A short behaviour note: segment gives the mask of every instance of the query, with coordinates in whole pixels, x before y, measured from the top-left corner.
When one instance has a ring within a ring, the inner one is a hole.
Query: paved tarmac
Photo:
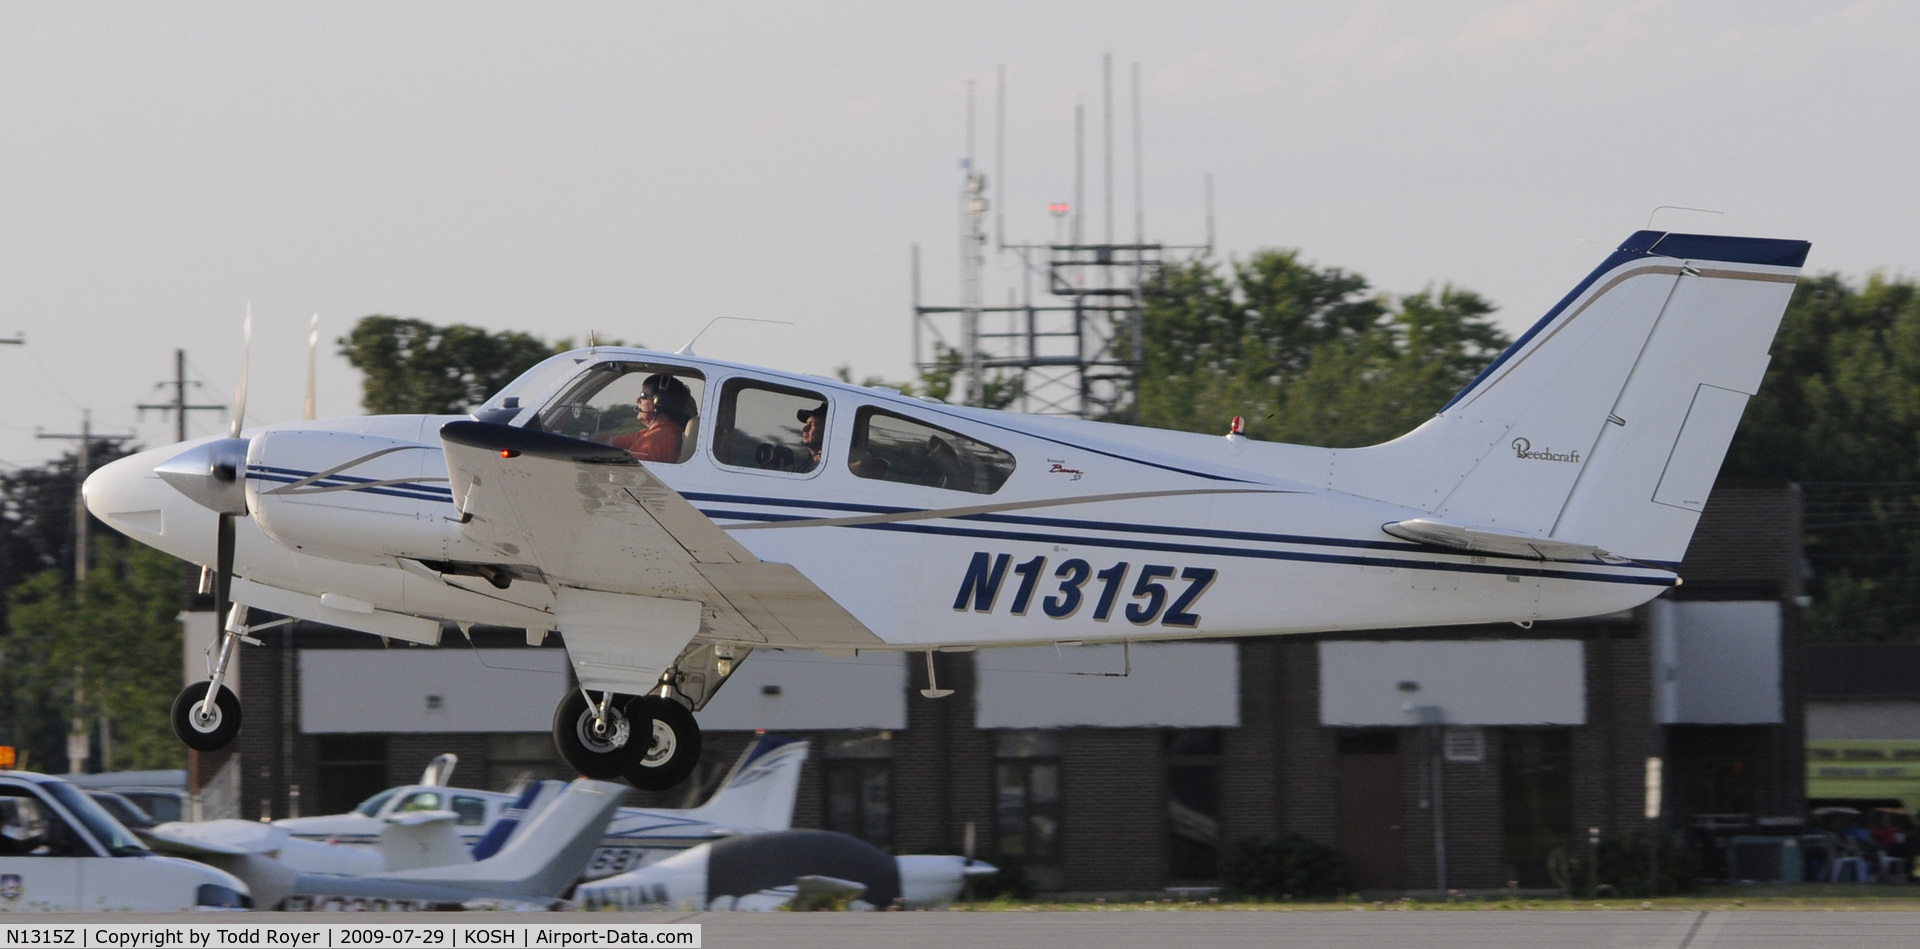
[[[250,914],[247,921],[314,924],[492,922],[522,924],[699,922],[705,949],[829,949],[911,946],[915,949],[1178,949],[1182,947],[1284,949],[1415,947],[1437,949],[1793,949],[1909,949],[1920,945],[1920,912],[1747,910],[1726,912],[1684,911],[1257,911],[1215,910],[1197,911],[1081,911],[880,913],[410,914]],[[112,922],[219,922],[214,918],[165,914],[114,915]],[[19,915],[13,922],[54,922],[64,917]]]
[[[1822,949],[1920,946],[1920,913],[1728,912],[1603,911],[1585,912],[1467,911],[1429,912],[1124,911],[880,914],[688,914],[678,921],[703,923],[703,946],[712,949],[829,949],[833,947],[911,946],[915,949],[998,949],[1004,947],[1123,949],[1174,949],[1178,947],[1314,949],[1321,947],[1430,947],[1434,949],[1585,949]]]

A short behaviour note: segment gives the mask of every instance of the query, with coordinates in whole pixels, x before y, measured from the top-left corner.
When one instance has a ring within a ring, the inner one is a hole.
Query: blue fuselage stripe
[[[839,526],[865,529],[1021,542],[1093,546],[1118,549],[1344,565],[1355,565],[1495,575],[1520,575],[1591,582],[1668,586],[1674,585],[1670,577],[1603,574],[1516,565],[1478,564],[1286,550],[1229,547],[1144,540],[945,526],[921,523],[882,522]],[[801,516],[712,509],[701,509],[709,518],[779,522],[811,520]],[[1319,544],[1318,540],[1303,540],[1295,543]]]

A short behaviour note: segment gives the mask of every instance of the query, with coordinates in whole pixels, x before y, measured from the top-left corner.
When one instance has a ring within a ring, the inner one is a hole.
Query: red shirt
[[[663,419],[655,422],[647,428],[627,435],[617,436],[612,439],[611,445],[627,450],[638,460],[671,463],[678,463],[684,434],[670,422]]]

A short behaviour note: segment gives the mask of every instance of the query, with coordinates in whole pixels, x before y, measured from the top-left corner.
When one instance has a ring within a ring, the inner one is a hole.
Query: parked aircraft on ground
[[[247,885],[231,874],[195,862],[154,853],[87,794],[57,777],[12,770],[0,771],[0,912],[146,912],[203,909],[243,909],[253,906]]]
[[[552,729],[562,755],[583,773],[662,788],[688,775],[699,753],[698,712],[752,649],[926,651],[984,646],[1196,638],[1565,618],[1629,609],[1677,583],[1676,572],[1809,248],[1806,242],[1638,231],[1431,419],[1403,437],[1369,448],[1323,449],[984,410],[678,353],[596,346],[543,361],[466,417],[382,416],[272,425],[230,435],[141,452],[100,469],[85,485],[90,511],[129,536],[204,565],[217,600],[234,602],[209,680],[189,687],[175,704],[175,730],[194,748],[222,747],[239,729],[240,703],[221,682],[256,608],[413,642],[438,643],[444,621],[525,627],[530,643],[558,631],[579,685],[560,698]]]
[[[886,908],[897,904],[904,909],[940,908],[958,899],[967,878],[997,873],[997,868],[981,860],[951,855],[907,855],[895,857],[855,837],[823,830],[795,830],[703,844],[643,868],[578,886],[573,901],[583,910],[776,910],[803,903],[836,904],[858,909]]]
[[[694,809],[619,808],[584,873],[586,880],[623,872],[662,855],[722,837],[790,829],[801,769],[809,754],[808,742],[763,735],[746,749],[709,800]],[[347,814],[281,819],[271,825],[284,833],[320,845],[327,843],[372,848],[392,820],[429,811],[446,814],[452,829],[469,849],[492,835],[497,823],[536,806],[542,788],[533,785],[520,795],[424,784],[394,788],[372,797]],[[257,824],[235,830],[249,839],[258,835]]]
[[[162,844],[227,871],[246,882],[260,908],[285,910],[376,909],[443,909],[482,903],[493,908],[546,909],[579,878],[626,791],[625,786],[582,778],[548,795],[515,832],[499,825],[500,838],[469,860],[444,811],[400,816],[396,822],[408,837],[384,841],[381,852],[316,843],[292,837],[282,828],[260,824],[258,839],[250,841],[206,833],[209,823],[178,823],[154,829]],[[332,851],[332,864],[320,868],[327,857],[319,851]],[[411,858],[396,866],[395,856]]]

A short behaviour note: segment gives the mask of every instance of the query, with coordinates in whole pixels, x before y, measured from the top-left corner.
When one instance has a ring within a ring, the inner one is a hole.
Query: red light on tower
[[[1070,204],[1062,202],[1056,202],[1048,204],[1048,212],[1052,215],[1057,217],[1065,215],[1070,212]]]

